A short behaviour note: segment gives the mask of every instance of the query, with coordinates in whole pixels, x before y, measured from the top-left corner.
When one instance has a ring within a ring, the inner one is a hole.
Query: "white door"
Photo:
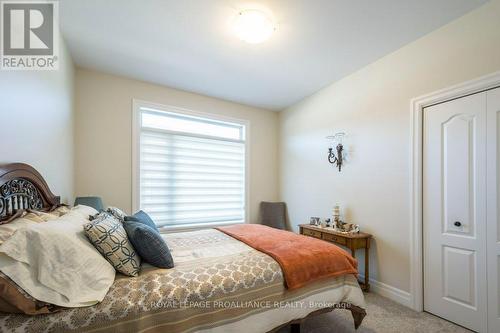
[[[481,93],[429,107],[424,109],[423,194],[424,291],[424,310],[478,332],[486,332],[487,327],[486,272],[486,108],[487,93]]]
[[[492,333],[495,332],[500,332],[500,277],[499,273],[500,267],[500,231],[499,224],[500,222],[498,209],[500,197],[498,191],[500,184],[500,165],[498,159],[500,151],[500,137],[499,133],[500,123],[500,88],[487,92],[487,165],[487,204],[488,210],[487,215],[488,225],[487,223],[488,238],[487,242],[488,280],[488,331]]]

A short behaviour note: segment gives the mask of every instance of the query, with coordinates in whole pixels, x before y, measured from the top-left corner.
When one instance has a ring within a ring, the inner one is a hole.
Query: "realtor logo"
[[[56,34],[58,27],[58,3],[55,1],[0,1],[1,39],[1,54],[0,69],[5,70],[54,70],[58,69],[58,34]]]

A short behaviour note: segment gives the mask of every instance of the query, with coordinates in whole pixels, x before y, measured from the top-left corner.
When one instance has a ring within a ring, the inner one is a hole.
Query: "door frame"
[[[424,291],[423,280],[423,208],[422,204],[423,192],[423,110],[426,107],[462,97],[500,86],[500,71],[475,79],[432,93],[412,99],[410,105],[411,118],[410,129],[410,184],[409,182],[410,196],[410,303],[412,308],[417,311],[423,312],[423,293]]]

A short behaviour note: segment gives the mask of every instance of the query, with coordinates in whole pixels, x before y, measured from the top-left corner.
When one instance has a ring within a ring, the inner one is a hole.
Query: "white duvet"
[[[98,213],[92,208],[84,206],[77,206],[68,213],[54,220],[43,223],[34,223],[28,227],[24,227],[18,230],[6,241],[0,247],[0,270],[20,286],[34,298],[41,301],[66,307],[76,307],[92,305],[102,301],[115,279],[115,270],[88,241],[83,230],[83,225],[88,223],[88,214]]]

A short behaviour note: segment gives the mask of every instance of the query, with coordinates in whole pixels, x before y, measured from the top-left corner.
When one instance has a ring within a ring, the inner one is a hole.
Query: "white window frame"
[[[245,180],[244,200],[245,208],[244,223],[249,223],[250,219],[250,209],[249,205],[250,191],[250,134],[250,121],[246,120],[229,117],[211,113],[195,111],[179,107],[150,102],[138,99],[133,99],[132,102],[132,209],[134,213],[140,209],[140,137],[142,125],[141,122],[141,108],[149,108],[160,111],[198,117],[211,119],[217,121],[236,123],[244,126],[245,144],[245,172],[244,176]],[[173,226],[160,228],[160,231],[165,233],[204,229],[212,228],[218,226],[217,224],[211,224],[206,226],[201,225],[197,226]],[[176,133],[171,131],[161,130],[165,132]],[[228,225],[228,223],[221,223],[220,226],[224,225]],[[200,137],[206,137],[201,134]],[[189,134],[195,136],[197,134]]]

